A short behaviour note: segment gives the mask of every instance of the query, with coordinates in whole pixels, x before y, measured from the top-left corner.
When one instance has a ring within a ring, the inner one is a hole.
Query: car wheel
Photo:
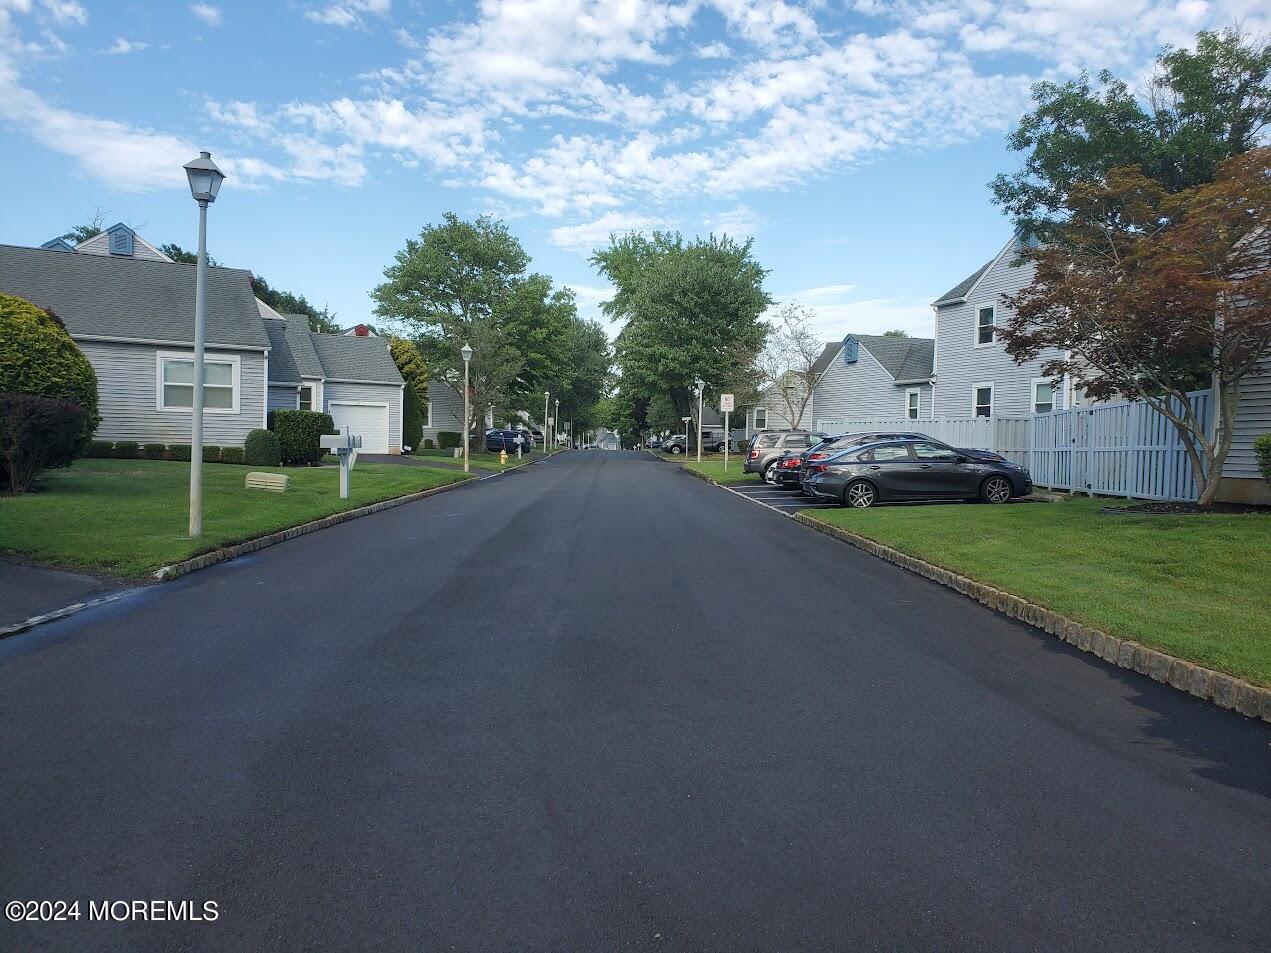
[[[844,505],[853,508],[870,508],[877,502],[877,493],[873,485],[866,481],[859,480],[851,483],[844,489],[843,501]]]
[[[775,476],[776,472],[776,465],[775,462],[767,465],[763,471],[763,478],[765,482],[772,485],[776,485],[776,480]]]
[[[681,453],[681,449],[677,446],[673,446],[669,452],[674,455]]]
[[[980,500],[985,503],[996,504],[1001,504],[1009,502],[1012,490],[1010,482],[1007,478],[999,476],[992,476],[983,481],[980,490]]]

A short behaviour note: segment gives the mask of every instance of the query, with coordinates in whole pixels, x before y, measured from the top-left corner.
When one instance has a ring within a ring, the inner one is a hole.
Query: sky
[[[278,0],[183,2],[177,0],[0,0],[0,243],[37,245],[102,212],[106,226],[123,220],[156,244],[197,245],[197,213],[181,165],[206,148],[229,176],[208,216],[211,255],[334,310],[345,325],[374,319],[368,294],[405,241],[450,210],[467,219],[487,212],[504,220],[533,258],[532,268],[575,290],[582,314],[594,317],[611,290],[587,260],[614,233],[658,228],[752,239],[772,297],[809,306],[826,340],[899,328],[919,336],[932,333],[931,301],[995,254],[1010,238],[1010,223],[991,202],[987,182],[1020,164],[1005,138],[1028,106],[1032,83],[1108,68],[1140,89],[1162,45],[1190,46],[1196,30],[1238,25],[1267,30],[1271,7],[1246,0],[805,0]]]

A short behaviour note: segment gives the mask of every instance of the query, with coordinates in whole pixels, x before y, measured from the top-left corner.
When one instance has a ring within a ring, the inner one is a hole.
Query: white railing
[[[818,419],[815,429],[829,434],[876,431],[919,432],[959,447],[993,451],[1029,469],[1034,482],[1040,486],[1094,494],[1165,500],[1194,500],[1199,495],[1186,452],[1174,424],[1143,401],[1134,401],[1057,411],[1025,417],[947,417],[919,420],[900,418]],[[1198,418],[1208,422],[1212,419],[1212,392],[1206,389],[1188,395]]]

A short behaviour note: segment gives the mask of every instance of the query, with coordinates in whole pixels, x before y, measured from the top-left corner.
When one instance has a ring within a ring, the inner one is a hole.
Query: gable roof
[[[73,337],[95,337],[192,345],[194,328],[195,268],[189,265],[92,254],[71,254],[56,250],[0,245],[0,291],[22,297],[41,307],[55,311]],[[252,291],[249,271],[216,267],[207,269],[206,316],[206,342],[209,347],[237,347],[256,350],[268,349],[271,343],[261,320]]]
[[[820,376],[828,369],[834,358],[842,348],[842,341],[840,341],[826,343],[821,353],[813,364],[811,369],[814,379],[819,380]]]
[[[328,376],[320,360],[313,344],[308,322],[308,316],[303,314],[289,314],[281,316],[285,319],[286,339],[291,350],[294,363],[301,378],[320,378]]]
[[[933,371],[934,353],[934,339],[922,338],[905,338],[883,335],[855,335],[850,335],[875,358],[895,380],[912,380],[930,377]]]
[[[309,332],[312,343],[328,379],[366,381],[401,385],[404,381],[392,357],[386,339],[375,337],[363,337],[315,333]]]
[[[987,262],[932,303],[937,307],[944,305],[959,303],[963,301],[974,285],[996,260],[997,256]]]

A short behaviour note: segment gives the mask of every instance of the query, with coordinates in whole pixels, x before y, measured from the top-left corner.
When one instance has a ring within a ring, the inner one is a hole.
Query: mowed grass
[[[204,466],[204,535],[195,541],[187,537],[189,464],[166,461],[83,459],[68,469],[47,471],[34,491],[18,496],[0,496],[0,551],[17,553],[60,565],[136,577],[178,560],[355,507],[466,479],[464,473],[422,466],[359,463],[352,473],[349,499],[340,500],[338,468],[271,468],[210,464]],[[286,493],[246,489],[244,483],[247,472],[285,472],[292,480]]]
[[[724,467],[724,461],[722,455],[709,460],[704,458],[700,464],[693,460],[683,463],[684,468],[708,476],[716,482],[725,485],[733,485],[763,482],[759,474],[743,473],[744,454],[730,455],[727,471]]]
[[[1110,633],[1267,686],[1271,681],[1271,514],[1183,516],[1106,516],[1096,511],[1110,502],[1075,498],[1058,504],[890,506],[867,510],[820,510],[807,514],[1043,605]]]

